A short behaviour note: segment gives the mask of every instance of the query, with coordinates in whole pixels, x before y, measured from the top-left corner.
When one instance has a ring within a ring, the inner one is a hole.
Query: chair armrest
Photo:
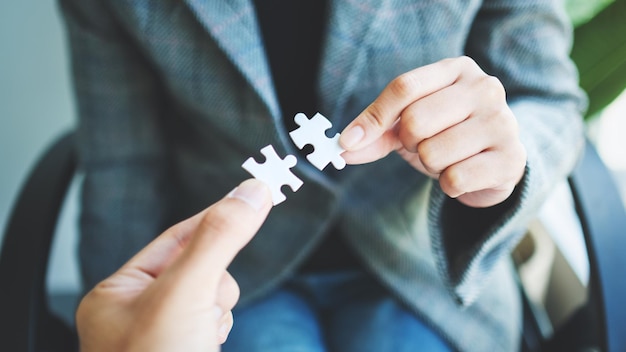
[[[48,312],[45,294],[45,277],[51,245],[58,217],[68,189],[76,169],[73,134],[69,131],[51,145],[37,162],[23,185],[10,215],[0,256],[0,339],[3,349],[15,351],[30,351],[44,347],[35,345],[42,334],[51,335],[49,327],[51,317]]]

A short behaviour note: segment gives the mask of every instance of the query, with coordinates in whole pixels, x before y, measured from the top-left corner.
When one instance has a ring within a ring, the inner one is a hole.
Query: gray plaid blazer
[[[509,104],[519,121],[528,156],[526,174],[513,195],[505,203],[489,209],[470,209],[447,197],[438,186],[393,155],[372,164],[349,167],[340,172],[319,171],[302,159],[293,171],[305,181],[298,193],[287,192],[287,201],[276,207],[256,238],[240,254],[230,268],[242,288],[242,305],[278,286],[307,257],[331,222],[339,225],[348,243],[379,280],[460,351],[514,351],[519,344],[520,312],[518,290],[511,276],[507,255],[528,222],[556,181],[564,178],[574,165],[583,140],[581,114],[586,103],[578,88],[576,70],[568,58],[571,29],[558,1],[546,0],[443,0],[439,1],[397,0],[331,0],[319,74],[319,111],[332,120],[335,131],[341,130],[397,75],[443,58],[469,55],[487,72],[498,77],[506,87]],[[68,31],[79,117],[78,126],[79,155],[83,172],[80,253],[83,278],[87,289],[108,275],[167,226],[213,203],[249,175],[240,167],[243,161],[271,143],[281,156],[297,153],[285,130],[250,0],[60,0]]]

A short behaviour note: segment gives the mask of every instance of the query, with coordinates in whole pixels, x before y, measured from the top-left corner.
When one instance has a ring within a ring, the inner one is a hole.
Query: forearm
[[[167,144],[163,124],[163,101],[156,75],[138,50],[120,27],[105,3],[93,0],[87,1],[63,0],[61,3],[69,40],[78,117],[77,146],[81,170],[83,175],[80,230],[81,234],[80,249],[83,277],[87,289],[110,274],[163,229],[167,224],[169,190],[172,184],[168,166]]]
[[[486,1],[478,14],[466,47],[467,53],[488,73],[500,79],[507,93],[507,102],[519,124],[520,138],[527,151],[527,164],[524,176],[509,199],[497,206],[485,209],[475,209],[463,206],[448,197],[435,185],[431,194],[430,224],[433,246],[439,260],[439,267],[462,303],[470,303],[480,291],[480,282],[484,281],[496,261],[506,256],[522,234],[527,223],[534,215],[554,184],[566,177],[573,167],[581,149],[583,139],[582,118],[585,102],[577,83],[575,69],[568,57],[571,35],[567,20],[552,1]]]

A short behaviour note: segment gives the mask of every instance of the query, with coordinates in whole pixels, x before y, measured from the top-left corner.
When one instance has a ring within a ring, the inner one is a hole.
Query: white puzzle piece
[[[345,160],[340,156],[344,151],[339,144],[339,132],[334,137],[328,138],[324,132],[332,127],[331,122],[325,117],[318,112],[309,120],[304,113],[299,113],[295,115],[294,120],[300,127],[290,132],[289,135],[298,148],[302,149],[305,145],[310,144],[314,147],[314,151],[307,155],[307,159],[319,170],[323,170],[328,163],[332,163],[335,168],[339,170],[343,169],[346,164]]]
[[[286,199],[285,195],[281,192],[281,187],[288,184],[294,193],[302,186],[303,182],[289,170],[296,165],[297,161],[296,157],[292,155],[287,155],[283,160],[278,156],[272,145],[269,145],[260,150],[266,159],[263,164],[259,164],[251,157],[246,160],[241,166],[250,173],[257,179],[267,184],[271,191],[273,204],[276,205],[282,202]]]

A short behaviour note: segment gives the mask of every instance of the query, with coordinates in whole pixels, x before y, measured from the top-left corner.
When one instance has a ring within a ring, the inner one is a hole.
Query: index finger
[[[344,150],[353,151],[366,147],[375,141],[391,128],[404,109],[413,102],[453,84],[461,74],[461,60],[445,59],[432,64],[420,67],[399,76],[390,82],[375,100],[348,125],[341,134],[339,142]]]
[[[172,265],[171,270],[180,273],[179,277],[184,281],[189,280],[190,284],[196,283],[200,280],[205,280],[208,287],[216,287],[222,275],[239,251],[252,239],[263,223],[272,207],[271,196],[268,187],[263,183],[255,179],[250,179],[242,184],[222,200],[208,208],[202,217],[194,233],[190,242],[178,260]]]
[[[158,237],[123,266],[123,269],[134,268],[156,278],[165,270],[172,265],[180,266],[181,261],[186,263],[198,261],[199,266],[189,265],[184,265],[189,272],[184,275],[199,275],[207,277],[207,265],[209,271],[216,274],[218,278],[230,263],[239,250],[249,242],[267,216],[271,207],[271,198],[268,187],[258,180],[251,179],[244,182],[224,198],[198,214],[174,226]]]

